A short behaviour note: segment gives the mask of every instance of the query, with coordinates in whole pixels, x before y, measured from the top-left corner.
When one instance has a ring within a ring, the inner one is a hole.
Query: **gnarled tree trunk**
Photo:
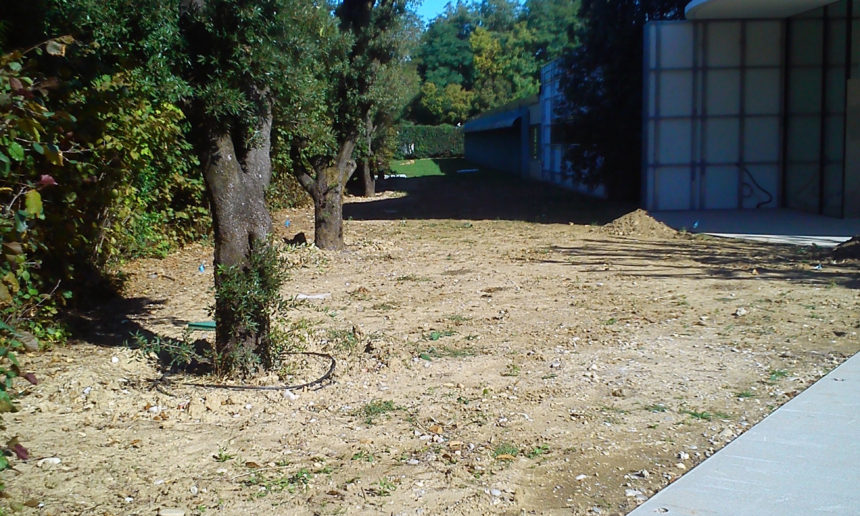
[[[207,194],[210,200],[215,240],[214,259],[215,267],[215,287],[218,292],[222,279],[218,267],[237,267],[247,273],[252,250],[258,245],[264,245],[271,230],[271,218],[265,202],[265,191],[271,180],[271,160],[270,156],[272,116],[270,107],[251,132],[242,127],[224,127],[220,124],[207,124],[204,146],[201,151]],[[251,331],[237,320],[232,304],[216,295],[216,350],[222,354],[255,350],[268,335],[268,314],[254,314],[257,331]]]
[[[334,163],[326,167],[315,171],[315,178],[305,173],[297,175],[298,180],[309,193],[314,201],[315,215],[315,227],[314,244],[321,249],[338,250],[343,248],[343,222],[342,209],[344,188],[347,182],[358,166],[351,158],[356,141],[352,138],[343,144]]]

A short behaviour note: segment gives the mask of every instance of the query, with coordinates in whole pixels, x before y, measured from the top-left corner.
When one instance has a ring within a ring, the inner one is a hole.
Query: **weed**
[[[371,307],[373,310],[382,311],[393,310],[397,308],[397,306],[393,304],[386,302],[382,302],[384,303],[379,303],[374,305]]]
[[[781,379],[788,377],[790,371],[781,369],[774,369],[769,372],[769,381],[772,383],[776,382]]]
[[[267,370],[278,369],[283,343],[274,340],[271,331],[272,316],[284,313],[289,304],[279,295],[280,288],[287,277],[289,266],[280,246],[271,240],[258,242],[252,247],[248,264],[243,267],[233,266],[227,267],[219,265],[215,272],[216,280],[215,305],[211,310],[219,328],[226,328],[229,333],[227,340],[219,336],[211,356],[216,375],[238,372],[245,374],[255,371],[261,366]],[[251,340],[253,347],[235,344]]]
[[[354,329],[329,329],[327,333],[328,340],[339,350],[350,352],[355,350],[358,346],[359,340]]]
[[[362,450],[361,451],[354,453],[350,460],[357,461],[374,462],[375,458],[372,454]]]
[[[501,443],[493,450],[493,457],[502,460],[511,460],[519,454],[520,450],[514,445],[510,443]]]
[[[526,455],[527,458],[532,459],[539,457],[549,452],[549,445],[538,445],[528,452]]]
[[[217,462],[226,462],[234,458],[236,455],[229,454],[226,449],[222,447],[218,451],[213,457]]]
[[[469,317],[458,314],[451,314],[446,317],[446,318],[451,321],[455,323],[461,323],[466,322],[471,320],[471,318]]]
[[[667,406],[657,403],[659,404],[655,404],[651,405],[645,407],[645,409],[651,412],[657,413],[664,412],[667,410]]]
[[[705,411],[701,411],[701,412],[689,410],[681,410],[681,413],[689,415],[694,418],[702,420],[711,421],[715,415]]]
[[[306,468],[302,468],[290,476],[268,477],[263,472],[254,472],[243,484],[247,486],[257,486],[259,490],[252,497],[264,497],[271,493],[286,491],[293,493],[296,487],[306,487],[313,476]]]
[[[195,361],[207,361],[195,347],[191,339],[191,331],[186,329],[181,339],[165,338],[158,336],[148,337],[139,332],[135,332],[130,335],[131,342],[126,342],[125,345],[134,349],[143,357],[155,354],[158,360],[172,369],[190,366]]]
[[[373,490],[374,494],[378,496],[390,496],[397,488],[396,484],[386,477],[380,479],[377,485]]]
[[[748,390],[745,390],[740,392],[736,393],[736,397],[741,399],[754,397],[754,393]]]
[[[455,332],[451,330],[437,331],[435,330],[426,335],[423,338],[426,340],[432,341],[434,342],[439,340],[444,337],[454,336]]]
[[[419,276],[412,274],[407,274],[409,275],[400,276],[396,278],[396,282],[405,282],[410,281],[417,282],[428,281],[429,278]]]
[[[470,348],[457,349],[445,346],[438,347],[433,347],[419,353],[419,357],[424,360],[430,361],[434,359],[443,358],[458,358],[474,356],[475,352]]]
[[[550,373],[541,377],[541,379],[546,380],[556,378],[558,375],[554,373]]]
[[[702,411],[701,412],[689,410],[683,410],[680,412],[686,414],[696,419],[710,421],[714,419],[727,419],[731,417],[730,415],[723,412],[716,411],[712,412]]]
[[[519,376],[520,372],[520,367],[516,364],[511,363],[507,366],[505,371],[501,373],[502,376],[511,377]]]
[[[365,417],[365,423],[369,425],[374,424],[374,418],[392,411],[399,410],[392,400],[374,400],[365,405],[359,412]]]
[[[609,319],[604,322],[604,325],[613,325],[617,323],[617,319],[613,317]]]

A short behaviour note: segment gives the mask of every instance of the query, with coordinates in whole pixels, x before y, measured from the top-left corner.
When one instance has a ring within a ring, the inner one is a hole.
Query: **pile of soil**
[[[838,260],[856,260],[860,259],[860,236],[855,236],[850,239],[840,244],[834,248],[831,254],[832,258]]]
[[[677,231],[650,216],[647,212],[641,209],[637,209],[622,216],[605,225],[604,229],[609,235],[634,237],[651,239],[664,238],[672,238],[678,235]]]

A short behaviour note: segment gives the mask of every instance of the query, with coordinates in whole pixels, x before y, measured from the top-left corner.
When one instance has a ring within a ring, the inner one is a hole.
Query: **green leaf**
[[[25,210],[28,215],[33,216],[37,216],[41,214],[43,209],[42,200],[40,193],[36,190],[29,190],[25,195]]]
[[[24,152],[24,148],[18,143],[13,141],[7,148],[10,157],[15,160],[19,162],[23,160],[25,156]]]
[[[26,216],[22,215],[21,211],[16,212],[14,217],[15,219],[15,228],[16,232],[20,233],[24,233],[28,230],[28,226],[26,222]]]
[[[44,154],[44,150],[43,146],[39,143],[35,141],[32,145],[32,146],[35,151],[40,154]]]

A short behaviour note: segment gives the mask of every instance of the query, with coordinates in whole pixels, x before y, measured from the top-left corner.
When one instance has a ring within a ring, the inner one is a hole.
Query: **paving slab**
[[[821,247],[833,247],[855,235],[860,235],[860,219],[841,219],[786,209],[667,211],[649,212],[653,217],[675,229],[724,237],[739,238],[760,241],[801,245],[817,245]]]
[[[860,354],[857,354],[770,415],[761,422],[631,512],[629,516],[650,516],[664,514],[671,516],[704,516],[708,515],[761,516],[860,515]]]

